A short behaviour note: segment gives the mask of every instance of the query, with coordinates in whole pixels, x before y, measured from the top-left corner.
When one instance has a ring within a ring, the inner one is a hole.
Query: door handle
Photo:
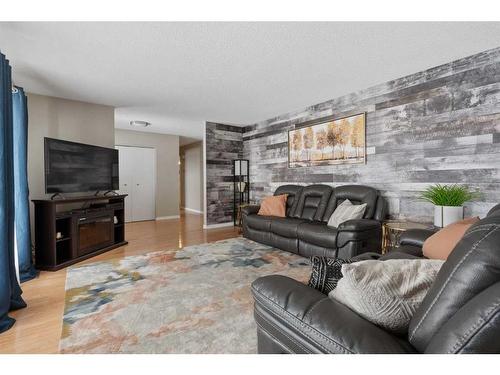
[[[138,186],[140,186],[140,184],[135,184]]]

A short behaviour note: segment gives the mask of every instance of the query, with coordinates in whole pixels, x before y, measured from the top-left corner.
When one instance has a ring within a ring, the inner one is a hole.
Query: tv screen
[[[46,193],[58,193],[89,192],[115,190],[119,190],[118,154],[118,150],[114,149],[78,143],[49,138],[45,138],[45,187]]]

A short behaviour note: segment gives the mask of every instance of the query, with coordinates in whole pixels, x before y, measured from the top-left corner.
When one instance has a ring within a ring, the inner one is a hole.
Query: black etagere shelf
[[[233,206],[233,212],[234,226],[239,225],[239,219],[240,209],[242,205],[249,204],[249,160],[245,159],[234,159],[233,162],[234,193]]]

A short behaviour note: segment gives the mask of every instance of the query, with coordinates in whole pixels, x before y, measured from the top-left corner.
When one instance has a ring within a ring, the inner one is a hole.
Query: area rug
[[[60,346],[60,353],[257,353],[256,328],[253,318],[253,301],[250,290],[250,284],[261,275],[282,274],[305,282],[310,274],[310,267],[307,259],[242,238],[235,238],[217,242],[187,247],[180,250],[154,252],[143,255],[126,257],[120,260],[99,262],[68,269],[66,284],[65,308]]]

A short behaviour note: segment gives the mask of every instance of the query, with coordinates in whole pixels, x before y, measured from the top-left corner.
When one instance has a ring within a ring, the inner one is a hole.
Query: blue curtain
[[[13,136],[11,68],[7,59],[0,52],[0,332],[7,331],[16,321],[8,316],[9,311],[27,306],[20,296],[22,292],[16,276],[14,243],[14,219],[15,215],[14,190]]]
[[[29,202],[29,195],[27,173],[27,131],[28,127],[27,104],[27,98],[22,88],[16,87],[12,94],[13,110],[13,149],[14,171],[15,220],[15,238],[17,246],[18,266],[20,281],[23,282],[34,278],[38,275],[32,263],[31,240]]]

